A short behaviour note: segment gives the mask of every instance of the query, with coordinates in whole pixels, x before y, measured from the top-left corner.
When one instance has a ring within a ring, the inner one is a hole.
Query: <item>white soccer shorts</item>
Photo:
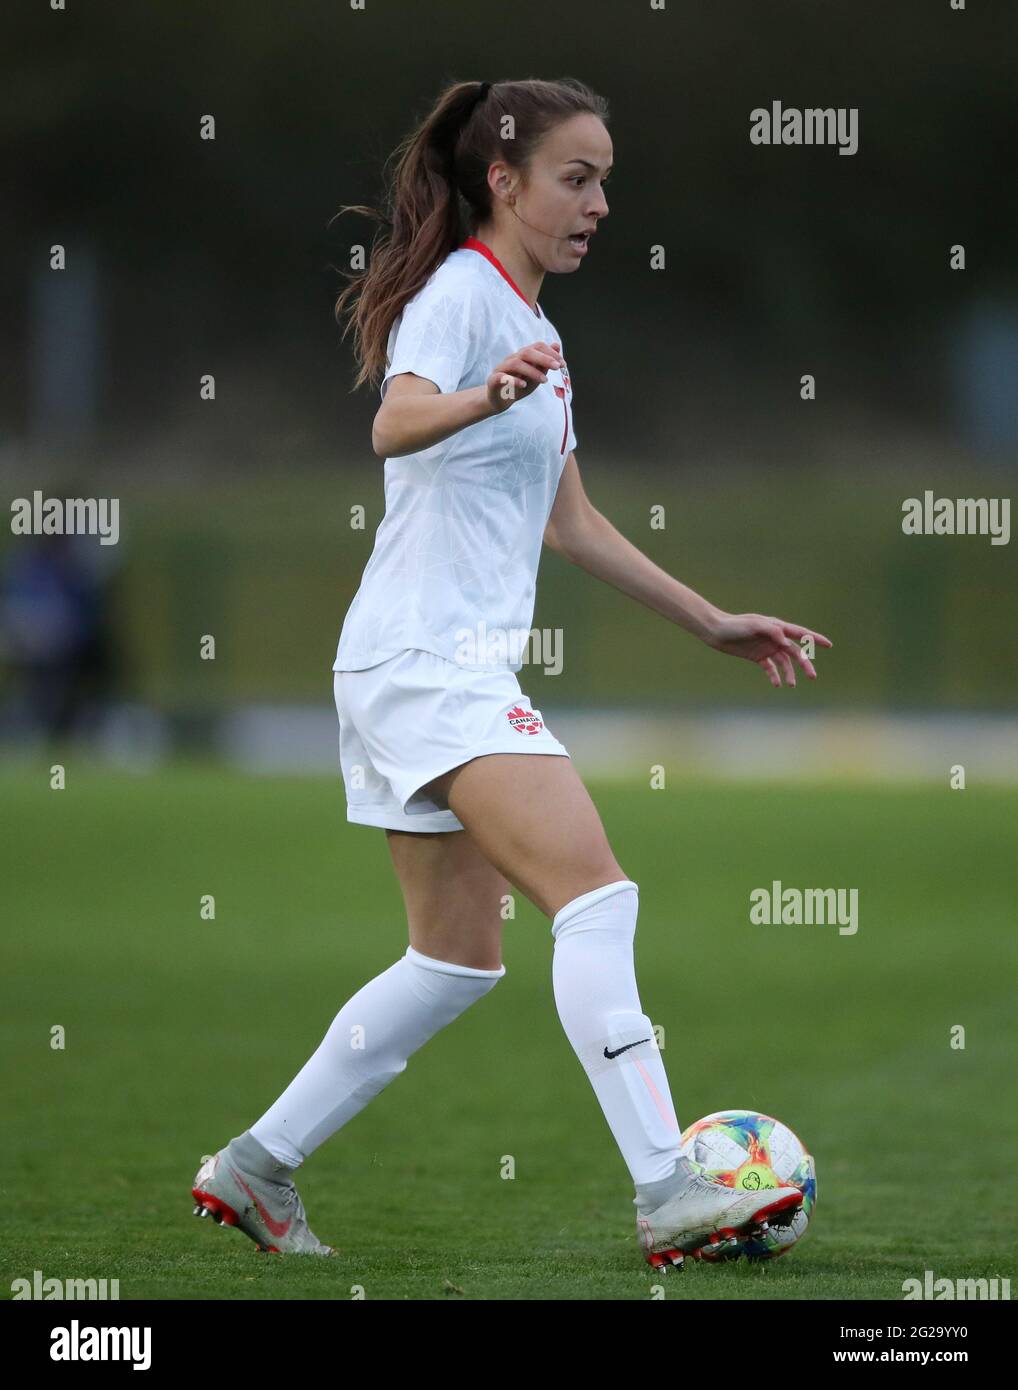
[[[461,830],[463,826],[444,800],[422,794],[420,789],[437,776],[478,756],[496,753],[533,753],[569,756],[568,750],[547,730],[540,712],[521,691],[515,672],[504,668],[468,670],[432,652],[408,649],[366,670],[334,672],[334,691],[339,723],[340,760],[346,792],[348,821],[385,828],[424,832]]]

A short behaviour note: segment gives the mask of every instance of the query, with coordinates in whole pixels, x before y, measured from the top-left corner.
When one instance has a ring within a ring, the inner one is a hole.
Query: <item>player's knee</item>
[[[632,940],[635,934],[639,903],[638,884],[621,874],[618,879],[614,879],[577,895],[558,908],[553,917],[551,930],[556,939],[564,932],[600,930]]]
[[[602,848],[594,849],[586,853],[573,864],[567,877],[571,890],[571,896],[575,898],[617,883],[631,883],[625,872],[618,863],[606,842]]]

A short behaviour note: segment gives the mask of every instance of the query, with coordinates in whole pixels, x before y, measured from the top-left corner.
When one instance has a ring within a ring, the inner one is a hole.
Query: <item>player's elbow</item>
[[[399,457],[413,451],[417,446],[408,434],[406,424],[401,422],[399,411],[394,419],[392,412],[383,404],[375,416],[372,427],[372,449],[376,456],[382,460]]]
[[[562,553],[562,548],[554,527],[549,520],[544,531],[543,538],[544,545],[553,550]]]
[[[549,518],[544,535],[545,543],[572,563],[581,563],[596,542],[593,534],[601,514],[585,499],[582,506],[562,510],[562,515],[556,518]]]
[[[384,459],[391,456],[391,444],[383,416],[384,406],[376,413],[372,426],[371,437],[372,449],[378,459]]]

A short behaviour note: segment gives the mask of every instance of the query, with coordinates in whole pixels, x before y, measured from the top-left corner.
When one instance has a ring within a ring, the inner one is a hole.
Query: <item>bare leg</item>
[[[374,1095],[405,1070],[410,1056],[493,987],[502,974],[500,898],[509,885],[482,857],[464,831],[428,834],[389,831],[387,837],[406,903],[411,949],[384,972],[363,986],[340,1010],[318,1048],[284,1092],[251,1128],[251,1135],[278,1160],[294,1167],[358,1113]]]
[[[642,1009],[636,980],[633,947],[638,909],[638,889],[619,866],[586,788],[567,757],[539,754],[494,754],[475,758],[437,779],[434,784],[489,861],[551,918],[555,944],[552,966],[553,992],[561,1023],[590,1081],[639,1193],[642,1184],[676,1180],[680,1133],[653,1025]]]
[[[528,754],[494,754],[473,759],[436,779],[432,786],[441,791],[484,857],[551,919],[564,904],[595,888],[627,878],[609,846],[599,815],[571,760],[558,755]]]
[[[405,902],[409,931],[409,945],[426,956],[481,969],[497,969],[501,966],[502,900],[512,887],[497,869],[485,858],[467,832],[419,833],[387,830],[388,843]]]

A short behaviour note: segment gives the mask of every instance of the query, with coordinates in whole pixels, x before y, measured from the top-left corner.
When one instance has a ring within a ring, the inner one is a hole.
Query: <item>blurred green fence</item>
[[[836,647],[820,657],[821,678],[801,706],[885,704],[924,707],[1011,707],[1018,665],[1008,614],[1013,611],[1015,569],[1011,545],[992,545],[985,536],[907,537],[901,531],[901,501],[932,487],[937,496],[1006,496],[1009,478],[998,472],[936,471],[907,482],[884,471],[823,468],[816,471],[710,471],[688,462],[655,480],[622,461],[612,470],[582,466],[588,493],[624,534],[667,570],[730,611],[760,610],[812,625],[831,636]],[[329,701],[331,665],[342,617],[356,589],[382,510],[382,465],[337,466],[333,468],[179,483],[105,484],[121,493],[121,540],[114,602],[128,694],[168,709],[218,707],[247,700]],[[564,667],[553,688],[559,704],[762,704],[774,698],[764,679],[742,663],[719,657],[678,629],[545,549],[534,626],[562,629]],[[208,633],[216,638],[215,661],[200,659],[200,640]],[[366,507],[366,529],[350,529],[351,507]],[[664,507],[665,529],[651,529],[653,506]],[[544,679],[527,670],[533,689]]]

